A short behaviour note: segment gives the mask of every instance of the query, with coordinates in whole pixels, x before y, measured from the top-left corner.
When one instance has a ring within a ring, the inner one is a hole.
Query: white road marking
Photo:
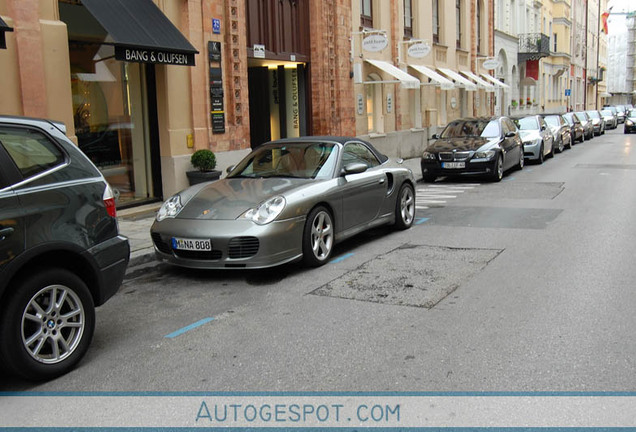
[[[457,194],[460,194],[479,186],[479,184],[474,184],[453,185],[433,184],[418,188],[416,195],[416,209],[428,209],[430,204],[431,205],[439,206],[441,204],[446,204],[447,200],[457,198]]]

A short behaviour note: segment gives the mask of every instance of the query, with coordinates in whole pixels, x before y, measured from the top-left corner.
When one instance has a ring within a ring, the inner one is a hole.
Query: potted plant
[[[196,170],[186,172],[190,185],[192,185],[204,182],[217,180],[220,178],[221,172],[214,169],[216,166],[216,158],[214,152],[207,149],[203,149],[194,152],[191,157],[191,164]]]
[[[511,102],[512,107],[515,108],[519,105],[518,104],[517,101],[513,99]]]

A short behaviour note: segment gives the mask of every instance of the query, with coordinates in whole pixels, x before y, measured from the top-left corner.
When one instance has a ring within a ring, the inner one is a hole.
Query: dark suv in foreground
[[[95,324],[95,308],[115,294],[122,282],[129,259],[129,244],[127,239],[119,235],[113,194],[109,185],[96,167],[65,135],[65,129],[62,124],[36,119],[0,116],[0,363],[10,371],[33,380],[49,379],[69,371],[85,354],[92,338]]]

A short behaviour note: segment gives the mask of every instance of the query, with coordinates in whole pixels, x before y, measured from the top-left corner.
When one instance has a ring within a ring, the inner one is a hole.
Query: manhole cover
[[[387,304],[431,308],[454,291],[465,281],[480,271],[502,251],[490,249],[466,249],[432,246],[405,245],[367,262],[355,270],[315,290],[311,294]]]

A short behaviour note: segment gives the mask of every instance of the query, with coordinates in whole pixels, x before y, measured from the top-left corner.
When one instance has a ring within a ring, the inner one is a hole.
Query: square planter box
[[[205,182],[214,181],[219,179],[221,175],[221,171],[214,170],[212,171],[187,171],[186,174],[188,178],[190,186],[197,184]]]

